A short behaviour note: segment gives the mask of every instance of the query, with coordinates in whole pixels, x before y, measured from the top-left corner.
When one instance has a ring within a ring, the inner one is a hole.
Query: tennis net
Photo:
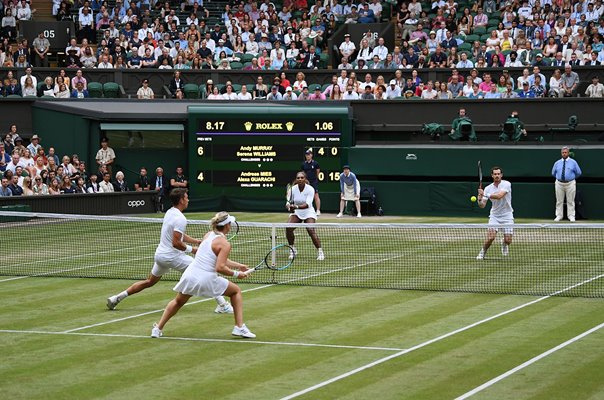
[[[503,236],[501,230],[483,261],[476,259],[486,236],[488,225],[435,224],[313,224],[322,244],[326,259],[318,262],[317,253],[303,225],[240,222],[240,232],[232,241],[231,259],[253,266],[259,263],[274,244],[286,243],[285,227],[295,227],[297,256],[293,265],[283,271],[262,270],[237,283],[259,283],[324,286],[537,295],[604,297],[604,224],[513,225],[513,240],[507,256],[503,256],[500,241]],[[155,250],[158,244],[162,220],[158,218],[110,217],[9,212],[0,212],[0,235],[6,255],[0,267],[0,275],[13,276],[91,277],[135,280],[145,278],[151,269]],[[208,221],[190,220],[186,231],[191,236],[200,238],[209,230]],[[163,279],[178,280],[181,274],[172,270]]]

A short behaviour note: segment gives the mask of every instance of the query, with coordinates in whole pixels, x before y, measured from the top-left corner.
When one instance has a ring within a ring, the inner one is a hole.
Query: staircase
[[[35,1],[34,4],[35,13],[33,15],[33,20],[44,21],[50,21],[55,20],[52,14],[52,9],[53,5],[51,0],[42,0],[40,1]]]

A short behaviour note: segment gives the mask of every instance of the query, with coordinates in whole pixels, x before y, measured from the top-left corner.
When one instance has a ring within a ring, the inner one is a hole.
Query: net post
[[[275,248],[276,244],[276,226],[273,224],[271,227],[271,248]],[[273,252],[271,257],[271,261],[274,266],[275,264],[275,253]]]

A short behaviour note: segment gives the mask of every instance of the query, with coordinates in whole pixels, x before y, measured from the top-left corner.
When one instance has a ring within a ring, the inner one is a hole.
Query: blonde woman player
[[[171,191],[169,196],[173,206],[165,214],[162,225],[160,241],[155,253],[153,267],[147,279],[134,283],[127,289],[107,299],[107,306],[111,311],[125,298],[155,285],[165,273],[172,269],[183,271],[193,262],[193,258],[185,253],[195,253],[198,249],[190,244],[199,245],[201,241],[188,236],[185,232],[187,222],[183,212],[188,206],[189,201],[186,189],[182,188],[176,188]],[[215,299],[218,304],[215,313],[233,313],[233,307],[221,296],[216,296]]]
[[[306,223],[315,224],[317,215],[313,206],[313,200],[315,196],[315,191],[309,182],[305,173],[301,171],[296,174],[296,179],[291,189],[290,197],[286,203],[286,207],[290,213],[288,223]],[[317,260],[324,260],[325,256],[322,249],[320,240],[314,228],[306,228],[307,231],[317,251]],[[288,243],[292,248],[295,255],[297,251],[294,245],[295,239],[294,230],[297,228],[289,227],[285,231]]]
[[[493,179],[493,183],[487,186],[484,190],[478,188],[478,207],[485,208],[488,200],[491,200],[492,206],[489,217],[489,228],[487,232],[487,237],[476,259],[480,261],[484,259],[489,248],[497,235],[498,229],[495,225],[504,225],[503,230],[504,236],[501,243],[502,256],[508,256],[509,252],[509,246],[512,242],[513,230],[512,226],[514,222],[512,203],[512,191],[511,184],[508,180],[503,180],[503,173],[500,167],[494,166],[491,170],[491,175]]]
[[[226,212],[218,212],[211,221],[211,231],[205,235],[196,253],[194,261],[185,271],[173,290],[177,292],[176,296],[167,306],[159,322],[152,327],[151,338],[158,338],[162,336],[162,331],[167,322],[182,308],[192,296],[214,297],[222,295],[230,296],[234,310],[235,324],[231,335],[246,338],[253,338],[257,336],[251,332],[243,322],[243,313],[242,294],[239,286],[218,275],[219,274],[242,279],[246,277],[247,266],[228,259],[231,250],[231,246],[226,237],[231,228],[231,223],[235,221],[235,217],[231,216]]]

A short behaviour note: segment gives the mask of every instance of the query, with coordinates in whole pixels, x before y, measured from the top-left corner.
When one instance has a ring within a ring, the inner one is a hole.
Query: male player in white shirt
[[[187,222],[183,212],[188,206],[189,200],[187,190],[183,188],[176,188],[171,191],[169,196],[173,206],[166,213],[163,220],[159,244],[155,252],[153,269],[147,279],[135,283],[122,292],[107,299],[107,306],[111,311],[125,298],[155,285],[165,273],[172,269],[184,272],[194,259],[186,253],[196,253],[197,248],[190,245],[200,245],[201,240],[190,237],[185,233]],[[215,313],[233,313],[233,307],[221,295],[214,298],[218,304]]]
[[[494,166],[491,170],[491,175],[493,179],[493,183],[487,186],[484,190],[478,188],[478,207],[485,208],[487,200],[491,199],[492,205],[489,217],[489,228],[487,232],[487,237],[476,259],[483,260],[489,248],[497,235],[498,229],[495,225],[507,225],[503,228],[504,232],[504,236],[501,249],[503,256],[509,255],[509,246],[512,241],[513,230],[512,226],[514,222],[512,205],[511,182],[502,179],[503,173],[500,167]]]

